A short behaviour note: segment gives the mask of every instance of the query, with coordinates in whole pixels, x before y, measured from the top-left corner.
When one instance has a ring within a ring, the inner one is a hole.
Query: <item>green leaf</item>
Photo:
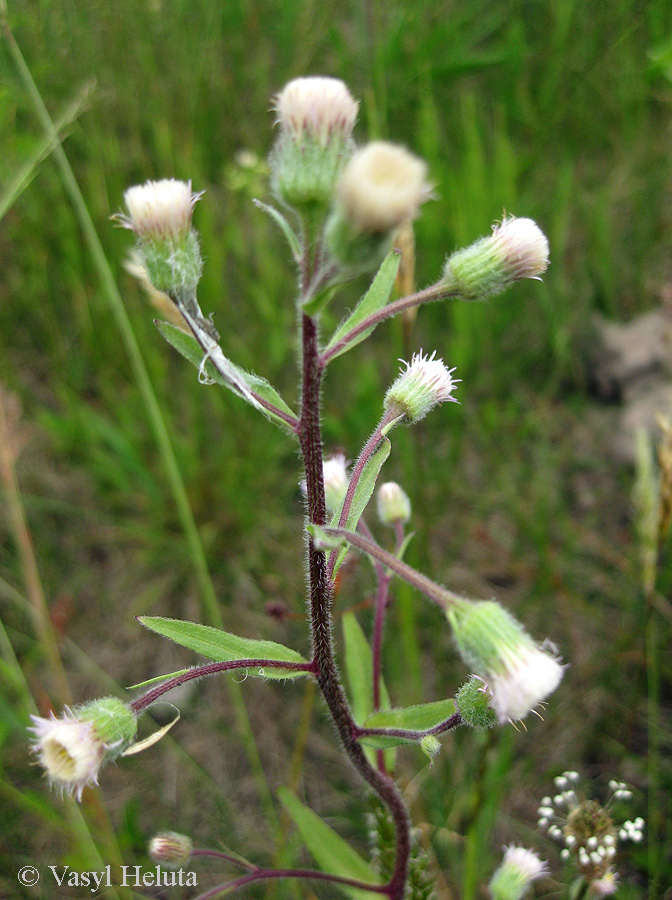
[[[372,649],[361,627],[352,611],[346,611],[342,619],[345,648],[345,668],[354,719],[358,723],[364,722],[373,711],[373,658]],[[390,698],[385,684],[381,676],[380,683],[380,693],[381,709],[385,710],[390,708]],[[387,751],[386,756],[386,764],[389,771],[393,771],[395,760],[394,751]],[[368,759],[375,767],[376,763],[375,753],[368,746],[365,750]]]
[[[388,301],[396,278],[402,255],[397,251],[392,251],[387,255],[367,292],[353,311],[336,330],[325,350],[332,348],[346,335],[350,332],[366,318],[384,307]],[[332,359],[342,354],[367,338],[376,326],[372,325],[332,355]]]
[[[448,699],[409,707],[383,710],[370,714],[363,723],[363,727],[372,728],[393,728],[420,731],[425,731],[432,728],[449,718],[455,711],[455,705],[453,699]],[[386,747],[415,742],[404,738],[380,736],[362,736],[361,742],[374,747]]]
[[[320,869],[324,872],[375,884],[381,884],[380,879],[371,866],[348,844],[315,813],[307,807],[286,787],[279,787],[278,797],[296,825],[306,845],[315,859]],[[380,900],[380,895],[366,890],[342,885],[333,885],[355,900]]]
[[[379,473],[391,450],[390,440],[384,437],[379,446],[369,459],[364,467],[356,488],[344,528],[351,532],[355,532],[359,521],[373,493]],[[335,576],[349,549],[346,545],[338,550],[333,572]],[[330,527],[338,527],[342,506],[331,519]]]
[[[211,360],[207,359],[203,365],[204,353],[194,336],[174,325],[163,320],[154,320],[161,334],[176,350],[199,370],[199,378],[201,372],[211,381],[227,387],[239,396],[249,402],[249,397],[235,384],[236,380],[243,382],[247,389],[255,394],[257,399],[261,399],[272,405],[277,410],[297,420],[296,415],[270,383],[261,377],[247,372],[225,358],[225,362],[233,377],[229,379],[219,372]],[[291,425],[273,410],[254,402],[253,405],[272,421],[291,431]]]
[[[137,620],[147,628],[213,661],[223,661],[249,659],[268,659],[285,662],[300,663],[307,662],[296,651],[272,641],[243,638],[212,627],[196,623],[160,617],[140,616]],[[266,667],[250,670],[251,674],[273,679],[285,679],[303,676],[305,672]]]
[[[313,538],[316,549],[322,551],[331,550],[344,545],[346,542],[346,537],[339,535],[333,535],[326,532],[324,528],[313,523],[306,523],[306,530]]]
[[[174,672],[156,676],[141,682],[127,686],[126,690],[132,690],[149,687],[148,686],[162,682],[184,674],[188,672],[190,668],[183,668],[185,669],[178,670]]]
[[[257,207],[269,215],[276,223],[279,226],[288,242],[294,259],[298,263],[301,259],[302,253],[298,238],[285,217],[275,208],[255,198],[253,202]]]

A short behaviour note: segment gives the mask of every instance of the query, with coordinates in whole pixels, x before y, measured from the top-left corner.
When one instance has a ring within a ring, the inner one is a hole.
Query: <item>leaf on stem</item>
[[[323,872],[374,884],[381,884],[380,879],[371,866],[346,842],[314,812],[307,807],[286,787],[279,787],[278,797],[296,825],[307,847]],[[344,885],[333,885],[355,900],[379,900],[380,894]]]
[[[364,728],[390,728],[417,731],[426,731],[443,722],[455,713],[455,705],[453,699],[448,699],[408,707],[383,710],[373,713],[367,717],[363,724]],[[401,744],[415,742],[410,739],[401,737],[392,737],[374,735],[370,736],[363,735],[360,739],[363,744],[379,748],[395,746]]]
[[[295,262],[299,263],[302,255],[300,244],[298,238],[285,217],[276,208],[265,203],[257,199],[253,200],[254,205],[269,215],[281,229],[290,247]]]
[[[345,667],[350,693],[353,716],[358,725],[362,723],[373,713],[373,656],[371,647],[353,612],[347,610],[342,617],[345,651]],[[388,710],[391,704],[386,686],[381,675],[380,682],[380,693],[381,709]],[[389,771],[394,770],[394,754],[390,753],[389,758],[386,753],[386,764]],[[375,766],[375,755],[367,748],[367,757]]]
[[[292,649],[272,641],[244,638],[206,625],[161,617],[140,616],[137,620],[147,628],[213,661],[220,662],[248,659],[267,659],[281,662],[306,663],[305,659]],[[265,666],[261,668],[249,668],[247,673],[271,679],[287,679],[305,676],[307,672]]]
[[[383,438],[380,444],[363,468],[354,493],[344,528],[348,531],[355,532],[359,521],[373,493],[379,473],[391,450],[391,445],[389,439]],[[336,560],[333,569],[334,577],[348,552],[348,546],[342,546],[337,552]],[[331,520],[330,527],[338,527],[342,509],[342,504]]]
[[[249,399],[232,380],[228,380],[216,368],[210,359],[204,359],[204,352],[194,337],[176,326],[163,320],[154,320],[159,332],[181,355],[195,366],[208,380],[227,387],[247,401]],[[236,378],[244,383],[257,400],[267,401],[271,408],[257,402],[253,404],[270,420],[292,432],[291,426],[278,412],[284,413],[296,421],[298,417],[267,380],[252,373],[247,372],[226,358],[227,365]]]
[[[324,351],[329,351],[369,316],[383,308],[388,301],[397,275],[401,259],[400,253],[396,250],[389,253],[383,262],[369,289],[354,310],[338,328],[330,340]],[[374,324],[347,342],[331,355],[331,359],[342,354],[367,338],[374,329]]]

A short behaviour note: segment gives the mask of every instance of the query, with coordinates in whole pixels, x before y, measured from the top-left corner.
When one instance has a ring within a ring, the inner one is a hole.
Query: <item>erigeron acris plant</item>
[[[197,367],[199,380],[227,387],[297,441],[302,460],[307,550],[306,587],[311,652],[308,659],[278,643],[238,636],[199,624],[156,617],[141,617],[142,625],[211,660],[205,664],[171,675],[119,710],[122,729],[87,725],[109,702],[105,700],[66,712],[61,720],[35,720],[35,748],[52,781],[79,797],[107,759],[132,751],[136,720],[149,706],[186,681],[238,670],[276,680],[308,676],[317,682],[346,754],[392,823],[394,852],[388,869],[377,871],[286,790],[280,796],[319,865],[328,868],[320,849],[327,841],[340,863],[342,872],[267,869],[215,851],[197,850],[242,867],[244,873],[206,892],[207,898],[264,879],[302,878],[371,891],[394,900],[429,897],[432,884],[413,877],[414,845],[407,809],[394,777],[388,748],[417,741],[430,756],[439,751],[439,737],[461,725],[483,729],[523,719],[558,687],[564,670],[551,645],[536,643],[514,617],[493,600],[474,600],[458,595],[410,567],[403,559],[412,504],[400,486],[388,481],[377,490],[379,520],[394,531],[392,552],[378,545],[363,515],[391,449],[390,436],[399,425],[417,423],[438,405],[455,400],[458,379],[436,354],[419,352],[406,362],[383,398],[381,418],[350,469],[344,457],[323,458],[320,393],[329,363],[368,337],[385,319],[433,301],[491,299],[522,278],[539,278],[548,264],[548,241],[530,219],[507,217],[488,236],[449,257],[438,281],[423,290],[389,301],[401,259],[394,249],[394,235],[414,219],[432,191],[425,163],[398,145],[375,141],[358,149],[351,137],[359,106],[341,81],[329,78],[302,78],[289,83],[275,99],[279,134],[270,158],[273,190],[280,208],[258,204],[282,228],[299,275],[297,302],[302,369],[298,413],[265,380],[240,368],[226,357],[213,321],[202,313],[196,294],[203,262],[191,215],[200,196],[187,182],[164,180],[133,187],[125,193],[126,212],[117,219],[137,237],[137,252],[151,286],[169,296],[185,327],[160,322],[161,335]],[[453,699],[394,710],[382,678],[381,657],[390,584],[394,578],[404,579],[443,611],[471,676]],[[334,648],[332,609],[337,572],[352,548],[371,558],[378,585],[370,644],[351,611],[345,614],[346,656],[357,654],[367,674],[349,698],[339,675]],[[498,899],[516,900],[546,868],[530,851],[511,847],[494,881]],[[327,341],[320,337],[321,313],[339,285],[365,272],[376,272],[368,292]],[[154,858],[182,865],[191,852],[191,840],[171,832],[152,842]]]

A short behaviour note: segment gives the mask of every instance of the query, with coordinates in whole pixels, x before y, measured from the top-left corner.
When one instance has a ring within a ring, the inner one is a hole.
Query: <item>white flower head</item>
[[[105,757],[105,746],[97,736],[92,723],[79,721],[67,710],[60,719],[52,714],[50,718],[32,717],[35,725],[30,729],[34,732],[36,740],[33,748],[51,783],[62,791],[75,795],[79,801],[86,786],[98,783],[98,773]]]
[[[392,526],[398,523],[404,524],[408,522],[411,516],[411,505],[410,500],[400,485],[395,482],[388,482],[381,485],[377,493],[377,510],[380,521],[386,525]]]
[[[539,279],[549,264],[549,247],[547,239],[536,223],[528,218],[507,217],[501,223],[494,226],[492,235],[481,239],[469,246],[452,254],[445,264],[443,281],[467,300],[486,299],[500,294],[512,284],[524,278]]]
[[[590,892],[588,896],[599,898],[609,896],[615,893],[618,887],[618,879],[617,874],[613,869],[609,868],[603,876],[590,882],[589,887]]]
[[[452,377],[454,369],[448,369],[441,359],[435,358],[435,352],[429,358],[421,352],[413,355],[410,363],[405,362],[406,367],[401,372],[386,393],[384,405],[386,411],[396,411],[406,416],[410,422],[415,422],[423,418],[435,406],[446,401],[457,402],[452,395],[459,380]]]
[[[107,697],[81,706],[73,710],[66,708],[60,718],[56,718],[53,713],[47,718],[32,716],[34,724],[30,729],[35,737],[32,749],[37,755],[52,785],[60,790],[76,796],[80,801],[85,786],[98,783],[98,774],[103,763],[116,757],[128,747],[134,738],[137,730],[137,719],[131,708],[115,697]]]
[[[525,894],[533,882],[548,873],[547,863],[543,861],[532,851],[525,848],[512,845],[506,848],[503,862],[493,876],[490,883],[490,890],[494,900],[520,900]]]
[[[492,706],[501,724],[523,719],[546,699],[558,686],[565,671],[555,654],[537,645],[517,620],[495,601],[465,602],[448,610],[448,617],[452,625],[459,651],[465,661],[485,683],[490,694]]]
[[[341,506],[346,494],[349,482],[346,460],[344,454],[336,454],[323,461],[323,473],[325,493],[325,500],[328,511],[333,514]]]
[[[403,222],[416,218],[421,204],[430,197],[432,188],[427,181],[427,167],[424,161],[415,156],[403,147],[382,141],[377,141],[368,144],[355,152],[346,165],[337,187],[337,198],[344,217],[356,231],[368,233],[385,233],[400,226]]]
[[[359,105],[353,98],[344,82],[335,78],[319,76],[296,78],[287,84],[274,99],[277,121],[298,145],[307,137],[317,142],[324,148],[334,136],[344,141],[349,138],[356,122]]]
[[[152,859],[170,868],[179,868],[187,864],[193,851],[193,842],[188,836],[175,832],[163,832],[154,836],[149,843],[148,852]]]
[[[123,197],[129,214],[117,217],[123,226],[133,230],[140,239],[159,240],[179,240],[186,236],[191,226],[193,208],[202,195],[192,193],[191,182],[185,182],[172,179],[165,179],[158,181],[148,181],[143,185],[136,185],[126,190]]]

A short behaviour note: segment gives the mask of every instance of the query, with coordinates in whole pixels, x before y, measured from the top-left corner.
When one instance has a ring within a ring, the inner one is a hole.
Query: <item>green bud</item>
[[[455,697],[455,704],[464,724],[477,730],[484,731],[494,727],[497,723],[497,715],[491,704],[491,697],[482,680],[475,676],[471,676],[469,680],[459,689]]]

